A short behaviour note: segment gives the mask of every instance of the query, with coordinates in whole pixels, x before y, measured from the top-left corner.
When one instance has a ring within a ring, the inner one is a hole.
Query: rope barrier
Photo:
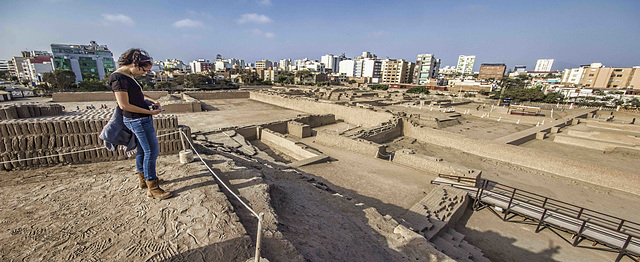
[[[254,210],[250,207],[237,195],[224,183],[212,169],[208,166],[199,153],[195,148],[185,133],[180,130],[178,131],[187,139],[185,139],[189,144],[191,148],[197,155],[200,160],[204,165],[223,187],[229,192],[246,208],[258,219],[258,224],[256,240],[256,246],[254,258],[256,262],[260,261],[261,244],[262,232],[262,222],[264,218],[264,213],[257,214]]]
[[[186,140],[189,144],[192,149],[198,156],[200,160],[207,168],[220,183],[221,184],[244,206],[257,218],[261,217],[250,207],[235,194],[215,173],[204,161],[200,154],[196,150],[195,148],[189,139],[184,132],[180,131],[179,131],[181,134],[185,136]]]

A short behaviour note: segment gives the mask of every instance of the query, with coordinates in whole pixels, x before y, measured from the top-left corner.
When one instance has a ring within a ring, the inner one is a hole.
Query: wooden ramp
[[[588,239],[604,245],[618,251],[617,261],[627,256],[638,262],[638,259],[631,256],[640,256],[640,224],[622,219],[609,215],[515,188],[485,179],[445,175],[441,175],[431,184],[448,185],[460,189],[466,190],[471,197],[475,199],[474,208],[487,205],[503,208],[504,212],[503,220],[507,220],[508,214],[516,214],[538,222],[536,232],[547,226],[557,228],[575,234],[573,245],[577,246],[583,239]]]

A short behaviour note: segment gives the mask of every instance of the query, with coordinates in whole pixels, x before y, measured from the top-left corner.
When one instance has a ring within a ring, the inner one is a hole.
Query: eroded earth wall
[[[542,153],[511,145],[493,143],[488,141],[478,140],[466,137],[461,135],[428,128],[424,128],[410,121],[404,120],[403,129],[404,136],[415,138],[420,141],[454,149],[491,159],[549,173],[560,176],[578,180],[589,183],[603,186],[618,190],[640,195],[640,187],[636,186],[640,183],[640,178],[638,175],[590,164],[552,156]]]
[[[348,123],[357,124],[367,127],[377,126],[392,119],[393,115],[391,113],[376,111],[358,107],[341,105],[330,102],[320,102],[315,99],[309,98],[288,96],[265,92],[252,91],[250,94],[250,99],[261,102],[313,114],[333,114],[338,119],[342,119]]]

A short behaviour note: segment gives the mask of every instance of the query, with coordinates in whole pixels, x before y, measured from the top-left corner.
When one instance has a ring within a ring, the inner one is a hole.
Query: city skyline
[[[276,61],[287,58],[320,60],[321,55],[345,53],[349,57],[357,57],[364,51],[369,51],[381,58],[415,60],[418,54],[433,53],[435,57],[442,60],[442,67],[456,65],[459,55],[476,55],[473,71],[477,71],[482,63],[505,63],[510,70],[516,65],[526,65],[528,70],[533,70],[537,60],[545,58],[555,59],[552,70],[557,70],[595,62],[617,67],[640,66],[640,53],[632,45],[640,39],[640,29],[634,26],[640,23],[640,18],[637,14],[640,4],[636,1],[616,1],[615,4],[589,1],[567,1],[560,3],[542,1],[532,4],[514,4],[506,1],[480,5],[472,1],[463,1],[455,3],[426,3],[415,1],[395,1],[391,3],[374,1],[361,1],[345,3],[335,1],[298,3],[293,1],[257,0],[149,4],[135,2],[89,3],[66,0],[44,0],[34,2],[6,1],[0,14],[3,27],[0,37],[5,40],[0,48],[0,59],[9,59],[24,50],[50,50],[50,44],[87,44],[91,39],[108,46],[114,54],[114,59],[131,46],[146,49],[157,61],[172,58],[182,59],[185,63],[200,58],[214,60],[217,53],[227,58],[235,57],[252,63],[265,59]]]

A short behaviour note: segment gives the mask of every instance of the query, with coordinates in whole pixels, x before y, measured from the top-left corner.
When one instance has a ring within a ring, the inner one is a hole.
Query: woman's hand
[[[160,103],[161,102],[157,102],[157,101],[152,104],[157,107],[155,108],[159,110],[162,109],[162,107]]]
[[[164,110],[158,109],[154,109],[156,110],[151,110],[151,115],[156,115],[162,112]]]

